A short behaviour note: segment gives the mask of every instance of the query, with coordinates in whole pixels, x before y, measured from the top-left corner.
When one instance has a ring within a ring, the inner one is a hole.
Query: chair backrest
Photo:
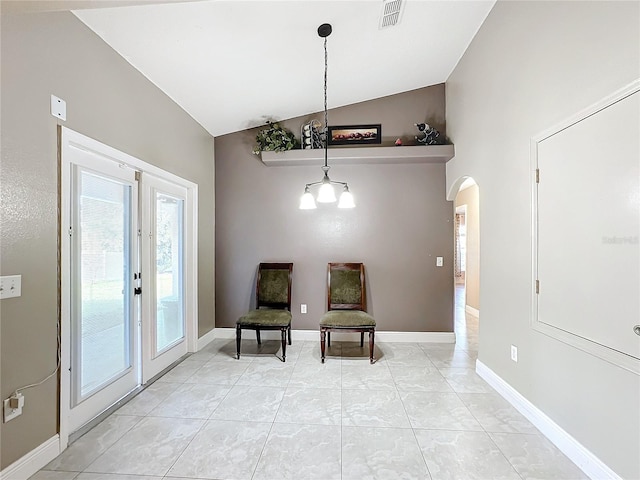
[[[328,310],[359,310],[366,311],[366,297],[364,265],[361,263],[329,263],[327,276],[328,286]]]
[[[264,307],[291,310],[291,292],[293,263],[260,263],[258,270],[256,289],[256,308]]]

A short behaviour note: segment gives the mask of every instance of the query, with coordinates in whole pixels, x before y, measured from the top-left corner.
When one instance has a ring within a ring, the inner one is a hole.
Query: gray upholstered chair
[[[240,358],[241,344],[241,329],[250,329],[256,331],[257,344],[261,344],[260,330],[281,330],[282,362],[286,362],[286,354],[287,334],[289,346],[291,343],[291,288],[293,263],[260,263],[257,274],[256,291],[256,309],[238,319],[236,326],[236,335],[237,357]]]
[[[360,332],[360,346],[363,347],[364,333],[369,332],[369,351],[370,363],[374,363],[374,347],[375,327],[376,323],[373,317],[366,312],[366,295],[364,265],[360,263],[329,263],[327,275],[328,285],[328,310],[320,320],[321,354],[322,364],[325,360],[325,338],[330,347],[331,332],[342,332],[351,331]]]

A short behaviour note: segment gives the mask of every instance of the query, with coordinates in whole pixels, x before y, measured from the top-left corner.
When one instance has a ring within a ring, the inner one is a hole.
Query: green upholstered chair
[[[320,321],[321,347],[321,359],[323,364],[325,360],[325,336],[329,347],[331,332],[343,332],[350,331],[360,332],[360,346],[363,347],[365,331],[369,333],[369,351],[370,363],[374,363],[375,319],[366,312],[366,295],[364,265],[360,263],[329,263],[327,276],[328,284],[328,311],[323,316]]]
[[[238,319],[236,326],[236,336],[237,358],[240,359],[241,343],[241,329],[248,329],[255,330],[258,344],[261,344],[260,330],[280,330],[282,345],[282,361],[286,362],[286,354],[287,334],[289,346],[291,343],[291,288],[293,263],[260,263],[257,274],[256,291],[256,309]]]

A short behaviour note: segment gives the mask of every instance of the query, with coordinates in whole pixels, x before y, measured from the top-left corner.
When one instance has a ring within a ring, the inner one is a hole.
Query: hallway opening
[[[466,177],[459,187],[454,200],[454,283],[455,287],[454,308],[454,330],[458,342],[468,342],[463,347],[472,346],[477,350],[480,307],[479,296],[479,276],[480,271],[479,250],[479,192],[478,185],[472,177]]]

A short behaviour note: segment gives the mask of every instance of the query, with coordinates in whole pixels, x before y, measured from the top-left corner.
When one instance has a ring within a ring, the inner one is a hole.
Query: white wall
[[[623,478],[640,478],[640,378],[636,375],[533,330],[530,324],[531,300],[531,185],[529,149],[530,138],[630,83],[640,76],[640,2],[601,2],[500,2],[496,5],[447,82],[447,133],[456,146],[456,157],[447,164],[448,192],[462,175],[471,176],[479,183],[481,236],[481,286],[482,324],[480,330],[479,359]],[[511,362],[508,355],[511,343],[519,347],[519,363]]]

